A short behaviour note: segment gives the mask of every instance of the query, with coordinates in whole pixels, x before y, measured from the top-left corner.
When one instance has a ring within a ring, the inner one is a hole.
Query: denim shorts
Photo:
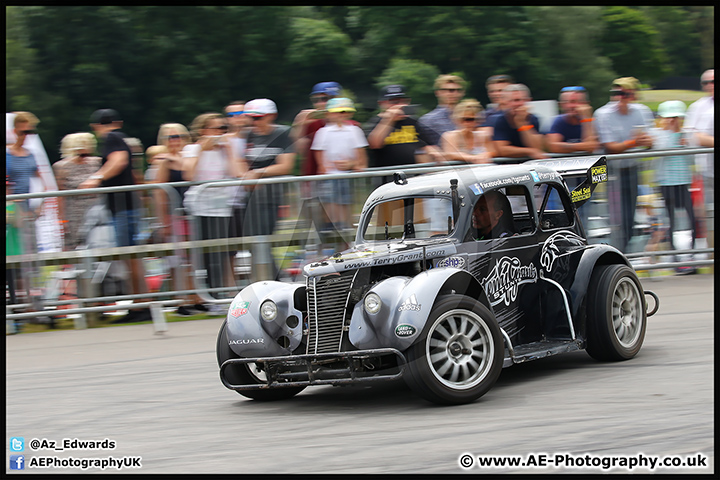
[[[338,179],[336,180],[332,180],[322,181],[318,187],[318,195],[321,202],[326,203],[344,205],[349,205],[353,203],[353,194],[352,185],[349,179]]]
[[[113,216],[113,222],[115,229],[117,246],[133,246],[137,244],[136,237],[138,233],[139,217],[139,210],[119,210]]]

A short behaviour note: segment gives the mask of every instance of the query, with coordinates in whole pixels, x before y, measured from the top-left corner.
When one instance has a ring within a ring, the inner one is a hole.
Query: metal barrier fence
[[[76,328],[85,328],[99,313],[128,307],[116,303],[134,301],[132,308],[150,307],[158,330],[166,328],[159,308],[191,303],[195,295],[197,302],[226,305],[241,288],[253,281],[275,278],[296,279],[302,265],[351,245],[354,240],[356,222],[366,198],[376,186],[387,181],[398,168],[410,175],[473,167],[469,165],[420,164],[386,169],[369,169],[363,172],[299,177],[289,176],[248,181],[234,180],[201,183],[185,182],[49,192],[6,196],[6,201],[98,195],[100,205],[105,194],[129,192],[141,203],[140,228],[135,237],[136,245],[119,247],[90,241],[97,229],[113,228],[107,221],[85,218],[82,227],[83,243],[76,249],[67,251],[37,252],[33,250],[32,213],[26,211],[19,227],[21,237],[26,239],[24,253],[6,256],[6,270],[17,274],[23,301],[9,302],[6,295],[6,319],[13,321],[54,314],[80,314],[75,321]],[[608,155],[609,183],[598,187],[591,200],[581,210],[589,241],[615,244],[618,229],[610,210],[613,184],[618,181],[613,164],[621,159],[638,159],[639,184],[650,185],[654,167],[651,159],[664,156],[714,153],[714,148],[686,148]],[[691,248],[646,252],[647,235],[642,221],[634,225],[634,234],[624,251],[632,261],[649,259],[634,266],[638,270],[713,265],[714,208],[711,203],[702,213],[707,242]],[[346,189],[351,201],[346,207],[343,224],[338,227],[328,222],[327,193],[319,199],[318,191],[326,191],[327,182],[341,182],[339,189]],[[130,262],[142,263],[149,292],[139,293],[128,288],[132,274],[123,265]],[[67,286],[74,282],[73,298],[62,298]],[[495,159],[495,163],[521,163],[524,159]],[[242,191],[254,189],[250,202],[243,205],[247,198]],[[655,205],[655,214],[662,214],[664,207]],[[180,188],[191,187],[183,198]],[[573,155],[551,155],[555,158]]]

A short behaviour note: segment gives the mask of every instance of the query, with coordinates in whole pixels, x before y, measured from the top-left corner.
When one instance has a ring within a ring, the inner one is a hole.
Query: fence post
[[[261,236],[256,236],[252,246],[252,257],[251,282],[273,279],[274,275],[272,271],[272,255],[270,239],[266,234]]]

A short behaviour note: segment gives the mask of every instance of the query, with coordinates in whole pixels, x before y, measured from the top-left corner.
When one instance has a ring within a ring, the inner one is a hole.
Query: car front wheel
[[[500,329],[491,311],[477,300],[462,295],[447,295],[440,298],[431,312],[419,340],[408,349],[408,374],[406,378],[409,385],[419,395],[433,402],[443,404],[459,404],[472,402],[484,394],[494,385],[502,369],[504,346]]]

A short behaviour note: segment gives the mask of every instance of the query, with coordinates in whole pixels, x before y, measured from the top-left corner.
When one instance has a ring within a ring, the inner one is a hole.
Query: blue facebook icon
[[[11,455],[10,458],[10,464],[9,466],[11,470],[23,470],[24,468],[24,455]]]

